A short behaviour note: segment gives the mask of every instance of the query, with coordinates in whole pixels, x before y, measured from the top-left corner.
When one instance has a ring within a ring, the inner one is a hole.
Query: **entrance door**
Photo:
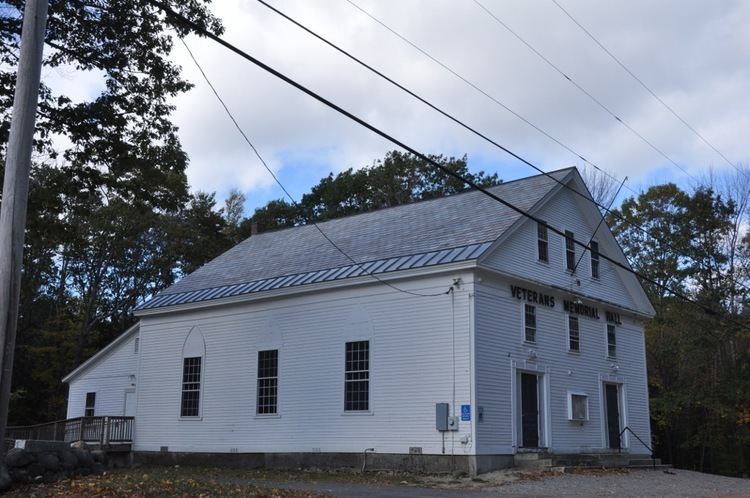
[[[135,391],[126,391],[125,395],[124,416],[135,416],[136,410],[136,400]]]
[[[605,395],[606,415],[608,436],[609,448],[616,449],[620,449],[620,418],[619,395],[619,390],[617,385],[613,384],[605,384]]]
[[[534,448],[539,447],[539,405],[538,376],[533,374],[521,373],[521,397],[521,418],[522,438],[521,447]]]

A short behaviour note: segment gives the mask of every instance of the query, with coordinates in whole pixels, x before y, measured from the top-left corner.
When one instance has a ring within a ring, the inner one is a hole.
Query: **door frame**
[[[609,436],[609,431],[607,415],[606,394],[606,385],[614,385],[617,389],[617,396],[620,432],[628,425],[627,408],[626,385],[623,379],[606,376],[600,378],[600,413],[602,444],[602,448],[608,451],[616,451],[618,450],[610,447]],[[629,434],[624,432],[620,442],[620,450],[625,450],[630,447],[629,440]]]
[[[127,388],[123,390],[123,416],[128,416],[126,415],[127,401],[127,397],[128,393],[133,393],[134,397],[134,401],[136,405],[136,411],[137,409],[137,400],[136,389],[134,388]]]
[[[514,359],[511,363],[511,429],[512,443],[515,453],[522,449],[521,396],[520,397],[521,387],[520,377],[522,373],[536,375],[538,379],[539,438],[539,449],[547,449],[551,447],[552,441],[550,410],[550,375],[548,367],[544,367],[528,362],[522,362],[518,364]]]

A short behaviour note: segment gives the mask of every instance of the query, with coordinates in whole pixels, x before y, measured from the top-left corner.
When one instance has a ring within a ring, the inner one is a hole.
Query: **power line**
[[[404,36],[367,11],[351,0],[345,0],[351,5],[403,41],[466,84],[535,130],[560,146],[587,164],[619,183],[620,179],[602,169],[595,163],[589,160],[581,154],[536,124],[532,122],[497,98],[461,74],[456,71]],[[633,194],[638,195],[638,193],[626,186]],[[265,2],[261,2],[270,8]]]
[[[538,50],[504,22],[499,17],[486,7],[478,0],[471,0],[493,19],[510,33],[548,65],[573,85],[608,114],[656,152],[688,176],[697,182],[700,181],[681,166],[661,149],[634,128],[626,121],[612,111],[600,100],[578,83]]]
[[[613,216],[622,222],[635,228],[650,237],[652,236],[649,230],[611,209],[611,202],[609,207],[595,201],[592,197],[582,193],[513,152],[459,119],[433,104],[411,90],[322,36],[280,10],[263,0],[257,0],[261,4],[340,53],[398,88],[472,133],[556,182],[579,196],[592,203],[605,212]],[[612,199],[613,203],[624,185],[627,178],[620,182],[620,186]],[[666,246],[678,253],[677,248],[667,242]],[[741,282],[736,283],[745,288]]]
[[[464,177],[371,124],[268,65],[178,13],[154,0],[146,0],[161,9],[169,16],[186,25],[195,32],[209,38],[265,71],[304,93],[333,110],[355,122],[379,136],[410,153],[423,161],[432,165],[439,170],[491,198],[515,212],[537,223],[544,223],[544,221],[500,197],[472,180]],[[638,277],[647,282],[680,299],[692,304],[706,313],[749,330],[750,326],[725,316],[689,297],[647,276],[643,275],[617,260],[600,252],[600,257],[608,261],[615,266]],[[547,224],[549,230],[565,238],[564,232]],[[584,248],[590,250],[589,246],[573,238],[573,243]]]
[[[284,193],[290,200],[295,207],[299,208],[300,206],[268,165],[254,144],[243,130],[226,104],[208,77],[183,38],[179,38],[190,57],[237,130],[251,149],[261,163]],[[331,245],[367,275],[372,277],[379,282],[397,291],[416,296],[423,297],[433,297],[446,294],[451,291],[430,294],[425,294],[402,289],[394,285],[379,278],[371,272],[365,271],[361,264],[356,261],[329,237],[320,227],[316,222],[311,220],[310,222]]]
[[[656,100],[663,106],[686,127],[717,154],[728,164],[743,175],[747,176],[748,174],[733,163],[724,154],[671,107],[658,95],[640,78],[617,57],[585,27],[567,10],[556,0],[551,0],[559,9],[591,39],[630,76],[638,83]]]

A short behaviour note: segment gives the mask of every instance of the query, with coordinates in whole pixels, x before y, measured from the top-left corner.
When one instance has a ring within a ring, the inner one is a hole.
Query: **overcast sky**
[[[471,0],[352,0],[501,102],[617,177],[629,176],[628,186],[636,190],[655,182],[676,181],[684,185],[690,179],[552,69]],[[658,1],[601,2],[590,0],[557,0],[653,90],[734,162],[748,163],[750,117],[750,1]],[[497,172],[504,181],[530,175],[536,172],[472,135],[350,61],[253,0],[216,0],[211,9],[225,22],[227,40],[425,153],[468,156],[471,169]],[[192,37],[186,41],[249,137],[297,198],[330,171],[366,166],[395,147],[207,39]],[[581,164],[580,160],[377,24],[345,0],[267,0],[276,7],[546,170]],[[482,0],[487,8],[622,119],[696,177],[709,169],[731,168],[632,79],[549,0]],[[222,199],[231,188],[240,188],[248,197],[248,211],[282,194],[231,124],[182,46],[177,42],[173,57],[196,88],[176,100],[175,120],[191,162],[187,173],[193,190],[216,191]]]

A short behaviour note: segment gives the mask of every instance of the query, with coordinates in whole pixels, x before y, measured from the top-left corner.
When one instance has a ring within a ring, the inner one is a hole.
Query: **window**
[[[616,358],[616,330],[615,325],[607,324],[607,351],[608,357],[612,358]]]
[[[137,354],[139,351],[139,337],[136,337],[134,341],[134,354]]]
[[[537,224],[538,244],[538,260],[544,262],[549,262],[548,253],[548,231],[547,226],[544,222],[540,222]]]
[[[524,306],[525,310],[524,314],[525,332],[525,340],[528,342],[535,342],[536,336],[536,320],[535,307],[531,305],[525,304]]]
[[[598,242],[592,241],[590,243],[591,271],[592,278],[599,278],[599,268],[600,264],[599,253],[599,249]]]
[[[84,415],[86,417],[93,417],[95,413],[95,406],[96,392],[87,392],[86,395]]]
[[[257,391],[257,395],[256,414],[277,414],[278,366],[278,350],[258,351]]]
[[[184,357],[181,408],[181,417],[199,417],[200,397],[201,367],[202,357]]]
[[[345,350],[345,411],[369,411],[369,341],[358,341],[356,342],[347,342]]]
[[[566,230],[565,233],[566,264],[566,268],[570,271],[574,271],[576,263],[575,258],[575,247],[574,236],[573,232]]]
[[[577,352],[580,351],[579,319],[575,316],[569,316],[568,319],[569,345],[569,350]]]
[[[575,421],[584,421],[589,419],[588,410],[588,396],[582,393],[569,393],[568,408],[568,419]]]

